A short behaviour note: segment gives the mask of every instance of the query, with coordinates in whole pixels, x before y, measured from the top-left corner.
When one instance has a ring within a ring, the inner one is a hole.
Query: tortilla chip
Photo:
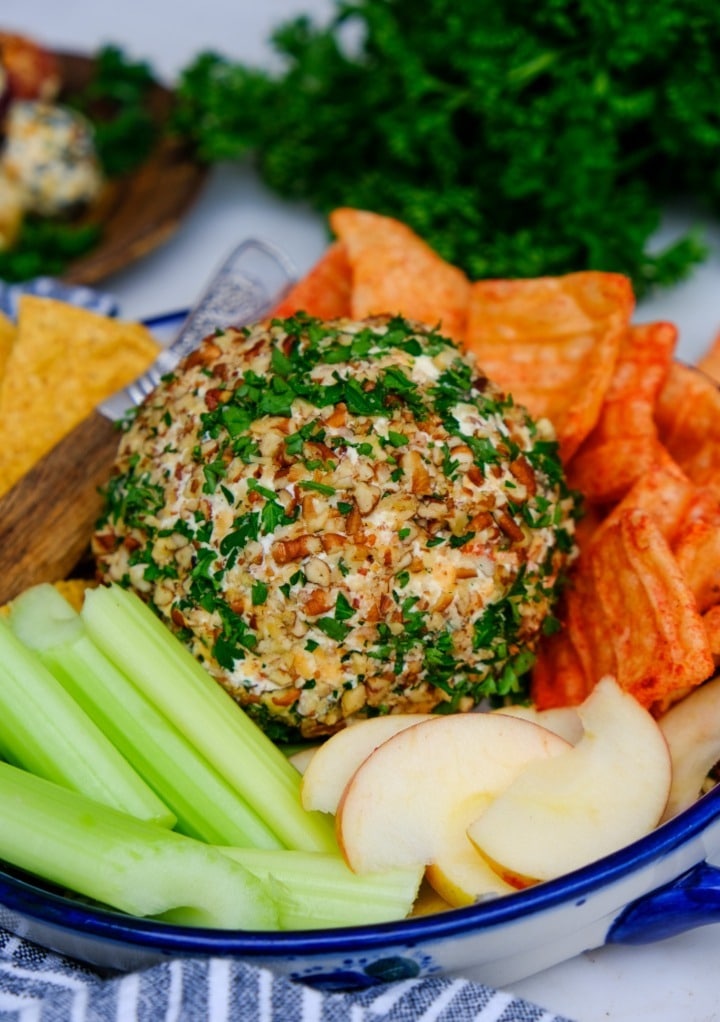
[[[12,321],[0,311],[0,386],[14,341],[16,330]]]
[[[324,255],[301,280],[296,283],[270,314],[275,318],[289,317],[302,310],[311,316],[326,320],[351,316],[351,302],[352,274],[344,244],[336,242],[329,247]]]
[[[487,376],[529,409],[536,418],[548,417],[553,423],[559,439],[561,455],[566,464],[596,424],[612,376],[622,341],[633,310],[634,298],[630,281],[619,274],[585,271],[554,278],[478,281],[471,286],[466,345],[476,355],[478,364]]]
[[[625,494],[637,479],[656,462],[658,442],[654,411],[657,396],[669,371],[677,337],[677,328],[669,322],[630,327],[623,339],[613,375],[603,402],[597,423],[571,460],[567,470],[569,485],[582,491],[587,500],[598,503],[616,502]]]
[[[720,389],[708,376],[694,368],[674,362],[656,403],[655,416],[660,440],[689,478],[700,486],[711,486],[720,496]]]
[[[76,578],[71,578],[66,580],[59,580],[54,583],[55,587],[74,609],[79,612],[82,608],[86,591],[91,588],[95,587],[97,583],[91,580]]]
[[[0,494],[10,488],[27,470],[95,408],[104,399],[140,375],[154,361],[159,349],[150,332],[143,325],[110,319],[84,309],[43,297],[24,295],[20,299],[17,329],[0,390]]]
[[[697,367],[717,382],[720,383],[720,331],[718,331],[714,337],[710,345],[703,355],[697,362]]]
[[[385,314],[400,315],[437,329],[443,334],[460,343],[465,335],[470,285],[466,276],[460,269],[446,262],[412,230],[399,221],[367,211],[340,207],[330,214],[330,226],[345,247],[353,275],[351,314],[358,319]]]

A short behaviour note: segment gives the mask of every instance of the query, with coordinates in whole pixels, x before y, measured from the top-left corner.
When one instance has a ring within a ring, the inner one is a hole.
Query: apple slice
[[[576,707],[572,706],[555,707],[540,711],[531,705],[514,704],[499,708],[493,712],[520,717],[529,720],[558,734],[571,744],[576,745],[583,733],[583,726]]]
[[[336,824],[339,846],[350,868],[359,873],[380,872],[394,867],[439,864],[439,857],[461,839],[448,836],[455,830],[464,838],[468,812],[472,814],[504,790],[529,763],[566,752],[571,747],[557,735],[520,718],[491,713],[472,713],[447,716],[435,716],[405,729],[378,746],[357,769],[346,786],[337,810]]]
[[[671,781],[671,763],[667,743],[656,721],[632,696],[624,692],[611,677],[602,678],[578,710],[584,729],[583,738],[563,755],[548,761],[533,763],[514,780],[467,829],[470,839],[504,879],[518,887],[562,875],[627,845],[652,830],[660,820],[667,802]]]
[[[310,762],[318,750],[321,746],[318,744],[312,744],[299,749],[288,756],[288,760],[296,769],[300,774],[304,774]]]
[[[672,781],[669,798],[663,817],[664,822],[692,804],[700,795],[709,772],[720,760],[720,678],[701,685],[664,714],[658,722],[668,744],[672,763]]]
[[[425,876],[428,883],[444,901],[453,907],[465,907],[493,897],[515,892],[515,888],[506,882],[478,852],[467,835],[467,828],[488,803],[488,796],[481,795],[476,799],[471,799],[458,806],[452,814],[442,834],[438,834],[438,842],[434,854],[434,861],[426,867]]]
[[[331,813],[335,813],[346,785],[359,766],[379,745],[406,728],[432,718],[431,714],[392,714],[358,721],[333,735],[317,748],[312,758],[305,766],[301,788],[302,805],[305,809]]]

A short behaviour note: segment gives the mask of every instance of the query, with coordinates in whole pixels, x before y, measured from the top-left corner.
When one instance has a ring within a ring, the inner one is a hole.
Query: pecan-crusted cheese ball
[[[328,735],[353,717],[405,711],[468,710],[484,698],[523,690],[519,677],[531,664],[533,646],[550,614],[562,574],[573,552],[574,504],[563,478],[550,423],[531,421],[526,411],[497,390],[453,343],[433,331],[399,318],[323,322],[302,315],[210,337],[146,400],[122,438],[103,518],[92,541],[101,577],[135,589],[181,637],[212,674],[273,737]]]

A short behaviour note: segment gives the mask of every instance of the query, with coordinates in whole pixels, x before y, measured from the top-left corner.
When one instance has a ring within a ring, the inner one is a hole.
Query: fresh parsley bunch
[[[633,278],[638,292],[680,280],[707,254],[701,238],[693,232],[659,253],[648,246],[667,200],[690,195],[702,213],[717,214],[720,191],[720,6],[701,0],[502,0],[427,0],[421,6],[408,0],[338,0],[332,21],[319,27],[303,16],[279,27],[271,39],[283,62],[279,74],[242,65],[214,53],[201,53],[180,77],[177,127],[195,140],[202,156],[210,161],[255,156],[265,182],[283,196],[307,201],[323,213],[343,204],[401,218],[447,258],[474,276],[532,276],[588,268],[625,272]]]

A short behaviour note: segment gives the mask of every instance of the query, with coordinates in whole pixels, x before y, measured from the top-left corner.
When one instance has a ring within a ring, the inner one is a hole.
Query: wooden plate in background
[[[207,175],[208,167],[197,160],[188,146],[174,139],[161,136],[145,162],[133,173],[110,183],[88,219],[101,224],[103,231],[99,244],[72,263],[62,275],[62,279],[70,283],[93,284],[140,259],[167,241],[177,229],[198,195]],[[94,63],[91,58],[76,54],[58,53],[63,83],[63,91],[60,98],[83,89],[91,79]],[[173,101],[172,92],[159,84],[155,84],[148,99],[159,128],[166,122]]]

